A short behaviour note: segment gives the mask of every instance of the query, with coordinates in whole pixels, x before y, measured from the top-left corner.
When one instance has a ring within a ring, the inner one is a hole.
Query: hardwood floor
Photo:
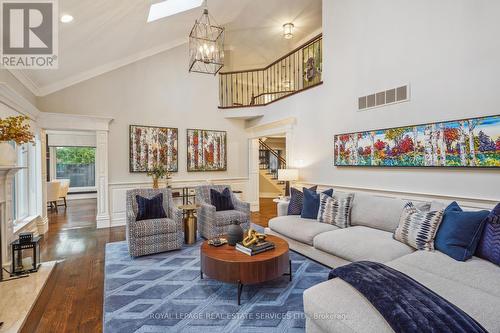
[[[38,321],[38,325],[29,325],[37,332],[102,332],[104,269],[104,259],[105,243],[125,240],[125,227],[119,227],[104,229],[96,229],[96,200],[90,200],[68,201],[68,208],[60,207],[58,214],[54,213],[49,213],[49,232],[44,235],[41,245],[43,261],[62,260],[57,266],[50,281],[51,287],[34,307],[30,319]],[[266,227],[268,220],[276,215],[276,204],[270,199],[260,199],[260,212],[252,213],[252,221],[257,224]]]

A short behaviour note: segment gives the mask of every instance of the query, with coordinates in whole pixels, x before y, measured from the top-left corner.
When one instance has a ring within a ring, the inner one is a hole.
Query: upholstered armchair
[[[239,221],[242,228],[247,230],[250,226],[250,204],[242,201],[237,198],[231,190],[231,198],[234,206],[234,210],[222,211],[216,211],[216,207],[211,204],[210,193],[210,188],[221,192],[226,188],[232,189],[229,185],[204,185],[196,187],[196,201],[199,206],[197,212],[198,226],[198,230],[201,236],[207,239],[210,239],[225,234],[232,221],[236,220]]]
[[[127,191],[127,211],[126,234],[130,255],[134,257],[141,256],[173,250],[181,248],[183,243],[183,232],[182,211],[177,208],[174,204],[171,189],[136,189]],[[167,218],[136,221],[138,209],[136,195],[149,199],[160,193],[163,193],[163,205]]]

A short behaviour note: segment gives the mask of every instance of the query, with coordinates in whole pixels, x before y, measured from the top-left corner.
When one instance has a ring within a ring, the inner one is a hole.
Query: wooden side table
[[[185,243],[190,245],[195,243],[197,238],[197,218],[195,215],[198,205],[193,204],[191,205],[182,205],[178,207],[185,212],[185,217],[183,218]]]

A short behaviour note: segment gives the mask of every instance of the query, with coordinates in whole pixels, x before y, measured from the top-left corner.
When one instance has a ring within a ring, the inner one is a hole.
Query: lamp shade
[[[299,178],[299,170],[297,169],[279,169],[278,172],[278,180],[283,181],[297,181]]]

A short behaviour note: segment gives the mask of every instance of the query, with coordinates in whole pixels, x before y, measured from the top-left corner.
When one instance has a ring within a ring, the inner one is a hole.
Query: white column
[[[249,139],[249,175],[248,192],[248,196],[246,199],[251,205],[251,211],[259,211],[260,207],[259,206],[259,144],[258,139]]]
[[[47,232],[49,228],[48,218],[47,211],[47,205],[46,182],[47,178],[46,149],[47,143],[45,130],[40,130],[40,135],[39,142],[37,142],[36,153],[36,166],[35,170],[36,174],[36,197],[42,199],[37,201],[37,213],[39,216],[37,223],[38,233],[43,234]]]
[[[97,228],[103,228],[110,227],[109,199],[108,182],[108,131],[96,131],[96,176],[97,198],[97,215],[96,219],[97,223]]]

